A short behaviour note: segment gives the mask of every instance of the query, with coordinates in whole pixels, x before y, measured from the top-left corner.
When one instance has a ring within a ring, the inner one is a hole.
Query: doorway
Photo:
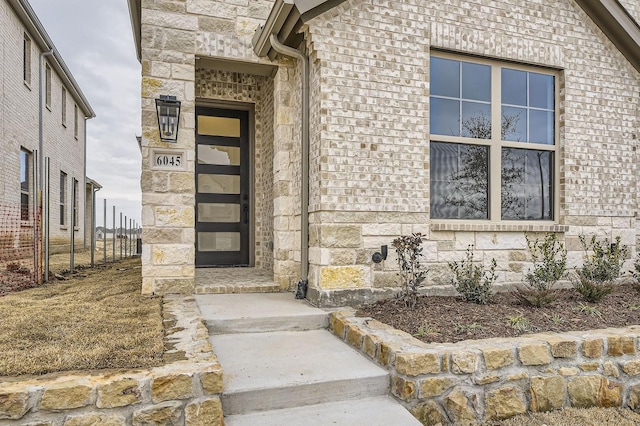
[[[250,238],[252,202],[250,178],[249,112],[246,111],[197,106],[196,111],[196,267],[235,266],[250,266]]]

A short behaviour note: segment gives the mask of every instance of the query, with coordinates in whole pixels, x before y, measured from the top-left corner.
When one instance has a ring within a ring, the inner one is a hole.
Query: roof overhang
[[[128,0],[129,12],[130,16],[136,51],[137,57],[140,62],[142,57],[141,52],[141,0]]]
[[[297,47],[302,41],[303,37],[298,32],[302,25],[313,18],[345,1],[346,0],[276,0],[274,5],[264,25],[258,28],[255,33],[252,42],[255,54],[260,57],[268,56],[272,61],[277,54],[273,49],[270,42],[270,38],[271,34],[275,34],[282,43],[288,46]]]
[[[575,0],[580,6],[619,50],[633,66],[636,70],[640,71],[640,27],[618,0]]]
[[[27,0],[8,0],[8,3],[17,15],[26,29],[32,39],[38,46],[41,52],[54,52],[49,57],[49,61],[67,88],[68,91],[73,97],[83,112],[86,118],[94,118],[95,114],[88,101],[50,38]]]

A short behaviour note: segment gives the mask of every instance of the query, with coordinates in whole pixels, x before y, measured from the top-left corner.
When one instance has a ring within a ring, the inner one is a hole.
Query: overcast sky
[[[97,226],[103,225],[103,198],[107,199],[108,213],[107,226],[111,228],[111,206],[116,205],[117,227],[120,212],[140,223],[141,197],[139,184],[141,157],[135,136],[140,134],[140,80],[141,68],[136,56],[126,0],[28,0],[95,112],[97,117],[87,121],[87,175],[101,184],[103,188],[97,194],[98,205]]]

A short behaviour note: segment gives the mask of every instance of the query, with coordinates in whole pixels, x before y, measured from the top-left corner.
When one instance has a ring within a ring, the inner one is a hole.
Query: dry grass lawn
[[[635,426],[640,425],[640,413],[634,412],[628,409],[618,408],[596,408],[582,409],[568,408],[562,410],[545,413],[535,413],[518,416],[499,422],[490,423],[487,425],[516,426],[619,426]]]
[[[161,299],[140,296],[141,272],[140,259],[126,259],[121,262],[96,269],[83,270],[66,281],[55,280],[43,286],[9,294],[0,298],[0,311],[2,315],[2,326],[0,330],[0,376],[40,375],[52,372],[120,368],[150,367],[162,364],[163,348],[163,329],[161,311]]]

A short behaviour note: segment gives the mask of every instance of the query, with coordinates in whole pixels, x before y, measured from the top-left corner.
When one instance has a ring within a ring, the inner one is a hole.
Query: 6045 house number
[[[170,168],[183,169],[183,159],[181,154],[166,154],[156,153],[154,156],[154,160],[153,165],[160,168]]]

